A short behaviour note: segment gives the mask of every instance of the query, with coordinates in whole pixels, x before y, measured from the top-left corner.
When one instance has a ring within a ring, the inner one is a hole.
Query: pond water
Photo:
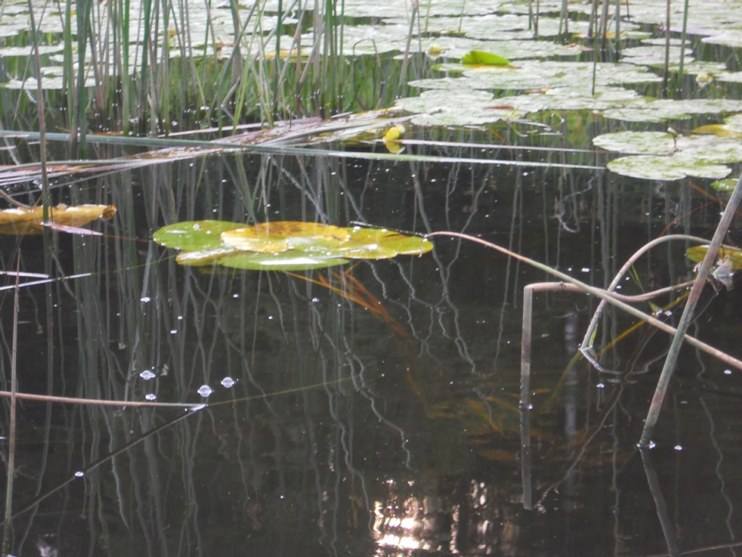
[[[92,226],[104,236],[56,234],[54,255],[45,261],[42,237],[3,237],[3,268],[50,274],[56,280],[19,289],[17,361],[20,391],[99,399],[207,403],[203,409],[125,408],[19,402],[12,554],[35,555],[54,547],[62,555],[592,555],[737,554],[742,533],[740,458],[740,372],[699,352],[685,349],[653,439],[656,446],[642,455],[636,445],[670,337],[644,327],[623,338],[633,320],[611,310],[602,316],[595,347],[619,341],[602,355],[603,374],[582,361],[569,365],[597,303],[583,295],[554,292],[535,295],[531,409],[525,422],[519,411],[522,288],[551,277],[485,248],[459,239],[435,238],[433,253],[296,273],[233,271],[204,272],[175,264],[174,252],[149,241],[158,226],[186,220],[317,220],[341,224],[359,221],[406,231],[452,230],[494,241],[595,285],[605,285],[632,252],[667,230],[711,235],[721,206],[678,184],[646,184],[598,171],[474,164],[396,163],[312,158],[221,154],[80,178],[53,191],[60,201],[113,203],[119,212],[111,222]],[[739,348],[738,291],[708,292],[692,333],[733,354]],[[635,277],[621,282],[625,294],[681,282],[693,268],[684,258],[684,242],[659,246],[636,265]],[[2,301],[6,377],[12,338],[13,278],[7,279]],[[503,151],[497,157],[537,161],[544,153]],[[464,149],[457,152],[461,159],[482,153]],[[523,431],[531,451],[521,450]],[[115,148],[99,157],[121,155]]]
[[[742,555],[742,377],[740,369],[685,345],[649,448],[637,445],[671,337],[609,307],[597,316],[593,366],[577,354],[598,301],[555,285],[534,295],[530,387],[521,393],[524,287],[554,279],[549,273],[459,236],[435,235],[432,252],[311,270],[262,272],[178,265],[176,252],[151,240],[163,225],[211,219],[244,223],[288,221],[381,227],[418,235],[448,231],[495,243],[594,286],[607,287],[628,257],[652,240],[675,232],[711,238],[727,199],[720,178],[737,179],[742,161],[741,11],[729,0],[692,1],[689,24],[675,5],[668,35],[664,2],[616,3],[618,19],[587,4],[560,4],[542,1],[539,21],[529,18],[530,3],[478,1],[374,6],[364,0],[345,0],[340,43],[333,43],[312,8],[266,2],[255,6],[173,3],[149,33],[139,2],[125,3],[140,20],[117,17],[121,2],[90,3],[90,21],[45,3],[38,24],[48,132],[123,130],[122,138],[90,137],[84,151],[76,142],[48,142],[52,179],[52,203],[114,205],[115,217],[88,225],[98,236],[57,228],[36,236],[0,235],[3,392],[16,368],[19,392],[74,398],[71,402],[18,399],[15,433],[4,397],[0,453],[13,481],[4,483],[3,554],[19,556],[125,555],[410,556]],[[4,201],[39,204],[38,143],[2,130],[37,130],[38,103],[27,2],[6,1],[0,10],[0,136],[0,186]],[[740,290],[708,285],[689,333],[735,357],[740,353]],[[633,295],[681,283],[694,275],[685,240],[654,246],[619,282],[619,293]],[[294,118],[291,127],[242,135],[263,150],[164,142],[146,154],[131,135],[197,129],[191,137],[211,139],[248,120],[268,121]],[[676,327],[686,292],[681,289],[635,305]],[[377,107],[387,110],[321,122],[304,116]],[[476,67],[463,61],[498,54],[507,65]],[[401,144],[381,140],[391,126],[403,137]],[[742,235],[736,220],[726,240],[739,245]]]

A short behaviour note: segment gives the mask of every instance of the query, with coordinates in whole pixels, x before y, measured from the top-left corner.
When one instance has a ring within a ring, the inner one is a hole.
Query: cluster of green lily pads
[[[656,180],[673,180],[691,177],[719,180],[726,177],[733,171],[729,165],[742,162],[742,113],[726,118],[725,124],[703,126],[695,129],[690,135],[682,135],[671,132],[647,131],[636,132],[626,131],[599,135],[592,140],[595,145],[607,150],[628,155],[614,159],[608,163],[609,170],[624,175],[640,178]]]
[[[158,229],[153,236],[154,241],[166,247],[180,250],[176,258],[178,264],[198,267],[218,265],[234,269],[288,271],[317,269],[341,265],[357,259],[375,260],[392,258],[401,255],[420,255],[433,249],[432,243],[424,238],[382,228],[342,227],[313,222],[283,221],[269,222],[248,226],[243,223],[212,220],[178,222]]]

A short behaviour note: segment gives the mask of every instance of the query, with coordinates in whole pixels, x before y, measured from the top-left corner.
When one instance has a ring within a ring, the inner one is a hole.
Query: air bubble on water
[[[147,303],[151,301],[151,298],[147,296],[145,296],[139,299],[143,303]]]
[[[723,373],[726,375],[731,375],[733,373],[732,370],[728,369],[725,369]]]
[[[175,329],[171,329],[170,332],[171,335],[173,335],[177,334],[178,331]]]
[[[603,389],[605,388],[605,384],[601,382],[596,385],[596,387],[599,389]]]
[[[682,451],[683,449],[683,447],[679,444],[678,444],[674,446],[674,450],[677,451]]]
[[[213,392],[213,390],[209,386],[204,384],[197,391],[199,395],[205,398],[209,397]]]
[[[319,298],[315,297],[314,297],[311,299],[312,303],[318,303],[320,301]]]
[[[85,473],[82,471],[76,471],[74,474],[75,477],[80,478],[85,476]]]
[[[224,387],[228,389],[232,387],[236,382],[235,380],[230,377],[226,377],[222,379],[221,384]]]
[[[157,399],[157,395],[152,393],[147,393],[149,394],[145,395],[145,399],[148,401],[154,401]]]
[[[144,370],[139,374],[140,378],[146,381],[153,380],[156,376],[156,374],[151,370]]]

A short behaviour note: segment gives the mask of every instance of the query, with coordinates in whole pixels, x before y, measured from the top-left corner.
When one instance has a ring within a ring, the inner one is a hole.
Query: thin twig
[[[130,407],[139,408],[143,407],[156,408],[181,408],[195,410],[201,409],[205,405],[202,403],[165,403],[157,402],[91,399],[38,394],[32,393],[21,393],[9,391],[0,391],[0,398],[13,398],[32,401],[82,405],[108,406],[119,407]]]

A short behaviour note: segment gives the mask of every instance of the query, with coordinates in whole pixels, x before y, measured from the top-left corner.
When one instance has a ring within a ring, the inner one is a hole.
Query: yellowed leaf
[[[350,239],[350,233],[349,229],[326,224],[295,221],[278,221],[256,224],[256,225],[223,232],[221,236],[223,243],[230,247],[247,251],[269,253],[278,253],[290,250],[299,250],[308,252],[321,251],[335,248]]]
[[[56,225],[67,227],[79,227],[99,218],[110,220],[117,213],[114,205],[101,205],[87,204],[72,206],[61,204],[49,209],[50,222]],[[13,235],[19,235],[40,234],[43,227],[43,207],[17,207],[0,210],[0,234]]]

